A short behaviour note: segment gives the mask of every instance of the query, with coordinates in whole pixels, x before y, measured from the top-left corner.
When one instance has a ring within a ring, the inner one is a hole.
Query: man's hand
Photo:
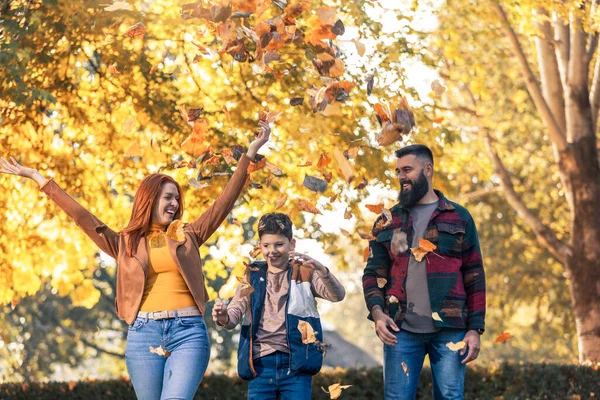
[[[221,301],[217,300],[212,310],[212,314],[213,320],[218,326],[225,326],[229,323],[230,319],[227,310],[227,305]]]
[[[329,274],[326,267],[318,261],[308,255],[295,252],[290,252],[289,256],[300,262],[305,267],[313,269],[321,276]]]
[[[375,322],[375,328],[377,335],[381,341],[385,344],[392,346],[397,344],[397,339],[392,331],[399,332],[400,330],[393,320],[393,319],[386,315],[383,311],[379,306],[375,306],[371,312],[373,318]]]
[[[465,342],[466,346],[459,352],[462,357],[468,349],[468,353],[466,358],[461,362],[464,364],[468,363],[477,359],[480,351],[480,337],[479,333],[475,330],[469,330],[466,334],[463,340]]]

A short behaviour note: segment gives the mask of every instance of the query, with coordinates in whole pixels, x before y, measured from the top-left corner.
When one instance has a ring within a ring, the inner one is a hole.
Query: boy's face
[[[286,236],[278,234],[263,234],[260,240],[261,253],[267,262],[270,269],[274,268],[275,269],[282,270],[286,268],[289,260],[289,253],[295,249],[295,239],[289,240]]]

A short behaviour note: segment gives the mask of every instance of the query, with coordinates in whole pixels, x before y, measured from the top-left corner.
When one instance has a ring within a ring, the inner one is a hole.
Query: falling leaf
[[[440,96],[446,91],[446,87],[444,87],[436,78],[431,84],[431,88],[434,93],[438,96]]]
[[[224,149],[222,152],[222,154],[227,164],[232,165],[230,164],[235,164],[237,161],[233,155],[233,151],[232,153],[231,149]]]
[[[322,192],[326,191],[327,187],[327,183],[326,181],[306,174],[303,182],[303,186],[304,186],[311,190],[315,192]]]
[[[350,208],[348,208],[345,210],[344,217],[346,219],[351,219],[352,217],[353,216]]]
[[[430,252],[432,252],[437,248],[434,244],[427,240],[422,238],[418,238],[419,247],[413,248],[411,248],[411,252],[413,253],[414,257],[417,262],[421,262],[425,256],[426,255]]]
[[[371,96],[373,88],[374,84],[374,80],[375,74],[372,74],[367,77],[367,95]]]
[[[391,295],[388,300],[388,301],[390,304],[393,303],[399,303],[399,299],[394,295]]]
[[[338,399],[341,395],[343,389],[346,389],[354,385],[342,385],[338,383],[335,384],[333,384],[328,387],[328,390],[325,390],[322,386],[321,388],[324,392],[330,394],[330,399]]]
[[[290,98],[290,105],[293,106],[299,106],[303,104],[305,98],[301,97]]]
[[[133,39],[137,38],[141,38],[144,36],[146,28],[145,27],[142,23],[143,22],[139,22],[127,29],[127,30],[124,35]]]
[[[387,279],[383,278],[377,278],[377,284],[379,288],[384,288],[387,283]]]
[[[117,68],[117,64],[115,62],[108,67],[108,73],[115,75],[120,75],[120,73]]]
[[[368,259],[370,255],[370,246],[366,246],[364,250],[363,251],[363,260],[365,263]]]
[[[442,319],[437,312],[433,312],[432,314],[432,318],[437,321],[442,322],[444,321]]]
[[[391,211],[385,208],[382,208],[382,214],[377,220],[373,229],[373,234],[376,234],[391,224],[393,219],[391,212]]]
[[[278,177],[282,176],[283,174],[283,173],[282,169],[268,162],[266,162],[265,166],[267,169],[269,171],[274,175]]]
[[[497,336],[495,340],[494,339],[494,343],[502,343],[512,338],[512,335],[508,332],[504,332]]]
[[[345,236],[347,237],[351,237],[352,236],[351,233],[344,229],[340,228],[340,232]]]
[[[200,182],[196,179],[194,178],[192,178],[188,180],[188,184],[194,188],[197,189],[202,189],[207,187],[211,185],[210,184],[206,182]]]
[[[184,229],[184,225],[182,221],[179,219],[172,221],[169,225],[166,232],[166,236],[178,242],[183,242],[185,239]]]
[[[383,203],[379,203],[374,205],[370,204],[365,205],[366,208],[370,211],[376,214],[381,214],[384,207]]]
[[[327,166],[331,161],[331,159],[327,154],[323,153],[324,154],[321,154],[318,161],[317,166],[318,169],[321,169]]]
[[[465,349],[466,344],[464,341],[460,341],[456,343],[450,342],[446,344],[446,348],[447,346],[451,351],[455,352],[463,349],[464,347]]]
[[[159,65],[152,65],[152,66],[149,73],[151,76],[154,73],[158,66]]]
[[[315,214],[322,214],[313,204],[308,201],[304,199],[298,199],[297,198],[296,203],[300,211],[303,211]]]
[[[168,358],[171,354],[170,352],[162,348],[162,346],[157,347],[159,348],[154,348],[153,346],[149,346],[149,349],[150,353],[153,353],[163,357]]]
[[[323,25],[334,25],[337,19],[337,13],[336,8],[329,6],[322,6],[316,11],[317,16]]]
[[[266,162],[267,162],[265,157],[264,157],[259,160],[255,162],[250,163],[250,164],[247,170],[247,173],[250,174],[263,168],[266,166]]]
[[[393,254],[398,254],[403,253],[408,249],[407,236],[406,232],[401,231],[401,229],[395,229],[393,232],[392,239],[390,245],[390,249]]]
[[[357,232],[360,238],[364,240],[375,240],[375,237],[372,235],[368,233],[364,232],[360,230],[357,231]]]
[[[338,148],[334,148],[333,153],[334,157],[339,165],[346,182],[350,182],[354,177],[354,172],[352,167],[343,154]]]
[[[247,280],[245,276],[242,277],[236,276],[236,278],[240,284],[239,289],[239,296],[242,297],[247,297],[251,295],[254,291],[255,290]]]
[[[363,56],[365,52],[366,48],[364,44],[356,39],[352,40],[356,47],[358,55],[361,56]]]
[[[308,161],[307,161],[303,164],[298,164],[297,167],[305,167],[312,166],[312,162]]]
[[[284,206],[287,201],[287,196],[285,193],[281,193],[277,199],[275,207],[275,211],[276,210]]]
[[[137,142],[133,142],[124,153],[126,157],[142,157],[143,154],[141,149],[138,143]]]
[[[104,8],[104,11],[109,11],[109,12],[121,10],[132,10],[132,6],[126,2],[124,1],[115,1],[113,4]]]
[[[432,119],[432,122],[439,124],[444,121],[444,117],[440,117],[438,118]]]
[[[341,20],[337,20],[333,27],[331,28],[331,32],[337,36],[340,36],[344,34],[345,32],[345,27],[342,21]]]
[[[344,152],[344,155],[347,159],[352,158],[356,158],[358,155],[359,148],[357,147],[351,147]]]
[[[14,298],[11,301],[11,309],[14,310],[19,301],[18,299]]]
[[[402,362],[401,364],[404,371],[407,376],[409,376],[409,369],[405,363],[406,362]]]
[[[249,256],[252,258],[257,258],[257,256],[261,253],[261,249],[260,245],[257,245],[250,251]]]
[[[304,344],[308,344],[313,343],[317,340],[316,339],[315,333],[313,328],[308,322],[301,320],[298,323],[298,329],[300,332],[302,336],[302,343]]]
[[[378,121],[382,127],[381,131],[376,132],[375,137],[380,146],[387,146],[392,144],[401,139],[402,135],[409,134],[413,127],[416,125],[412,111],[409,109],[406,97],[402,97],[398,104],[397,108],[393,108],[386,104],[377,103],[374,107]]]

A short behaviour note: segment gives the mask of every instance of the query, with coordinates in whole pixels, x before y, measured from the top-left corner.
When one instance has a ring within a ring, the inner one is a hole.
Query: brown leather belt
[[[140,311],[137,316],[141,318],[145,318],[155,320],[159,320],[178,317],[198,316],[202,316],[202,314],[197,308],[192,306],[180,309],[172,310],[159,311],[147,312]]]

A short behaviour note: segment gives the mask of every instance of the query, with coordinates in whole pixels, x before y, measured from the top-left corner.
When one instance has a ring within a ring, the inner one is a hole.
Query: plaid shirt
[[[473,219],[465,208],[446,199],[442,193],[436,190],[435,192],[439,198],[438,204],[429,221],[424,238],[436,245],[435,254],[426,254],[426,270],[432,313],[438,313],[433,318],[436,328],[484,329],[484,323],[486,303],[485,278],[477,232]],[[375,223],[372,234],[377,238],[369,242],[370,253],[363,276],[363,288],[366,304],[370,314],[374,306],[379,306],[398,324],[402,322],[407,309],[406,282],[409,260],[412,254],[408,244],[412,244],[414,232],[412,216],[408,210],[398,204],[391,208],[392,220],[386,227],[382,222],[388,223],[383,215],[379,216]],[[406,234],[406,240],[399,253],[393,254],[391,245],[395,230],[397,234]]]

